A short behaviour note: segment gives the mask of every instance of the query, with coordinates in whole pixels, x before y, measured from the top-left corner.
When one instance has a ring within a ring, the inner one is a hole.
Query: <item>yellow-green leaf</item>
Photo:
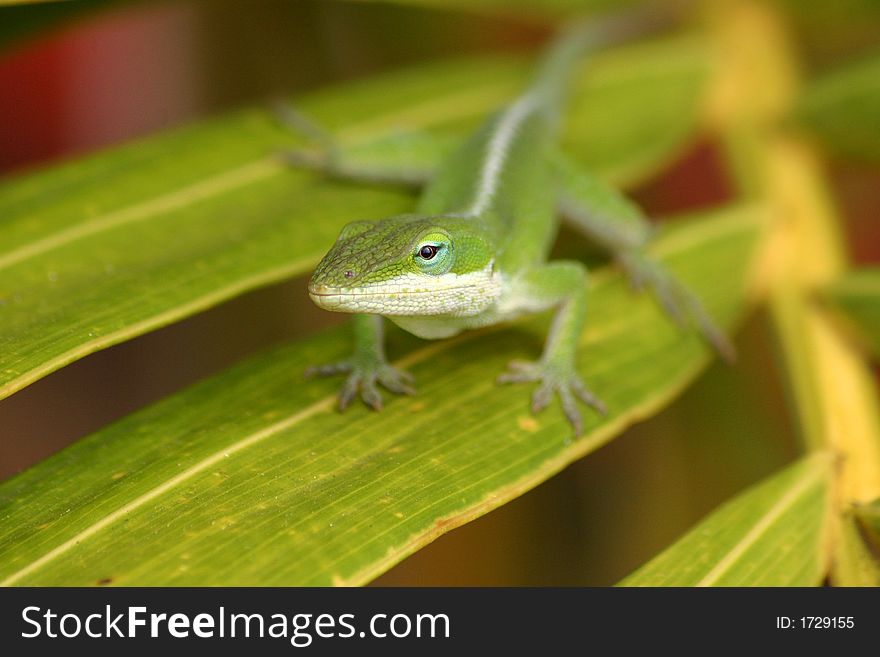
[[[674,544],[621,582],[625,586],[817,586],[826,574],[826,529],[829,507],[831,460],[827,454],[819,453],[790,466],[780,473],[752,487],[715,511]]]
[[[419,397],[392,399],[378,415],[358,404],[343,415],[333,410],[339,380],[302,381],[305,366],[340,358],[350,349],[349,336],[341,329],[276,349],[116,423],[0,485],[0,583],[34,585],[143,584],[356,584],[366,582],[445,532],[516,497],[617,435],[626,426],[655,412],[692,381],[710,357],[697,335],[677,329],[647,296],[634,296],[626,282],[607,269],[591,278],[590,313],[580,352],[580,373],[610,409],[607,417],[586,413],[585,435],[576,441],[558,406],[530,416],[527,387],[493,385],[509,359],[537,357],[547,330],[547,315],[504,329],[470,333],[453,340],[425,343],[392,331],[389,355],[417,375]],[[735,207],[682,222],[665,232],[654,251],[702,297],[713,314],[728,327],[744,309],[744,291],[764,212],[758,207]]]

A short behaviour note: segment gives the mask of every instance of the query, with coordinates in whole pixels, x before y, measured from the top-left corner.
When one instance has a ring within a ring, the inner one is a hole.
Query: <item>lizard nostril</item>
[[[350,279],[353,278],[354,274],[355,273],[351,270],[347,270],[344,272],[344,276],[346,279]]]

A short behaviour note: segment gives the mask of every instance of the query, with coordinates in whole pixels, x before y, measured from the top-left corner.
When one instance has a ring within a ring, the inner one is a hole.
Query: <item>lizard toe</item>
[[[378,411],[382,409],[383,403],[381,395],[376,384],[376,376],[370,376],[362,378],[361,385],[361,397],[365,404],[374,410]]]
[[[342,373],[351,372],[353,368],[349,361],[339,361],[339,362],[323,365],[306,367],[303,374],[306,379],[318,377],[321,378],[333,376]]]
[[[507,384],[541,381],[542,375],[540,364],[532,361],[513,360],[508,363],[508,371],[504,372],[497,376],[496,383],[501,384]]]
[[[388,390],[396,394],[414,395],[416,392],[414,385],[414,377],[406,371],[395,368],[389,365],[385,365],[380,371],[378,375],[378,381]]]
[[[360,386],[361,380],[360,374],[353,372],[346,380],[338,394],[337,404],[340,411],[344,411],[350,404],[356,395]]]

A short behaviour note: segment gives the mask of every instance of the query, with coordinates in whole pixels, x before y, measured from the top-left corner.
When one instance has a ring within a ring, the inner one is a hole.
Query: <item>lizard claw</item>
[[[271,109],[279,123],[289,131],[320,145],[331,148],[334,144],[333,136],[320,125],[312,120],[285,101],[277,99],[271,103]]]
[[[532,395],[531,407],[532,413],[538,413],[549,405],[554,394],[558,394],[566,417],[574,429],[576,436],[581,436],[583,428],[582,417],[576,402],[576,398],[590,406],[602,415],[606,415],[606,407],[595,395],[588,390],[572,368],[560,368],[541,361],[535,362],[513,361],[509,364],[509,371],[498,376],[497,383],[501,384],[531,382],[540,382]]]
[[[396,394],[415,395],[414,378],[407,372],[394,367],[387,363],[364,365],[350,361],[342,361],[332,364],[307,368],[304,374],[306,378],[331,376],[342,373],[349,373],[338,395],[338,407],[340,411],[345,410],[358,393],[365,404],[376,411],[381,410],[383,403],[377,383]]]

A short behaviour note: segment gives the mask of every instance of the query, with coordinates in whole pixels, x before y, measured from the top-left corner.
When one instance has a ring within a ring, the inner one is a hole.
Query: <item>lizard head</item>
[[[466,316],[479,313],[489,305],[499,292],[499,283],[495,274],[491,237],[473,220],[459,217],[403,215],[372,222],[360,221],[347,224],[331,249],[319,264],[309,284],[310,297],[319,306],[331,311],[404,316],[442,315]]]

